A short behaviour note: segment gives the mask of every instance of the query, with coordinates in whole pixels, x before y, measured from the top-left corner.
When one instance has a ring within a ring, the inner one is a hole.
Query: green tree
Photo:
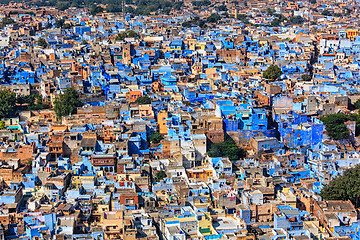
[[[324,116],[323,115],[320,119],[324,124],[325,125],[328,136],[335,140],[347,139],[349,136],[349,131],[345,124],[344,123],[349,120],[349,116],[346,115],[342,113],[339,113],[335,114],[331,114]]]
[[[306,74],[303,74],[301,77],[303,81],[310,81],[312,79],[310,75]]]
[[[33,95],[26,96],[25,99],[25,103],[28,103],[27,110],[38,110],[45,109],[49,108],[49,105],[43,102],[42,97],[41,95],[31,94]],[[18,99],[18,104],[19,102],[19,97]]]
[[[353,105],[355,109],[360,109],[360,99],[359,99],[355,101]]]
[[[162,10],[163,14],[168,15],[170,14],[171,10],[171,8],[166,7]]]
[[[231,16],[227,13],[229,12],[223,12],[221,15],[221,17],[228,18]]]
[[[104,11],[105,9],[100,6],[92,6],[91,10],[90,11],[91,16],[92,15],[97,15],[95,14],[100,13]]]
[[[210,4],[212,3],[208,0],[203,0],[201,1],[192,1],[192,4],[197,7],[200,7],[212,5]]]
[[[218,6],[215,8],[219,11],[227,11],[228,10],[226,6],[225,5],[225,4]]]
[[[122,10],[120,6],[112,4],[110,4],[106,7],[106,11],[109,12],[115,13],[122,12]]]
[[[15,93],[7,89],[5,90],[0,90],[0,119],[11,116],[15,113],[16,95]]]
[[[238,14],[237,17],[237,19],[244,23],[245,24],[249,24],[248,16],[244,14]]]
[[[46,48],[48,45],[46,40],[42,38],[39,38],[38,43],[39,46],[43,48]]]
[[[263,76],[263,78],[274,81],[279,78],[282,74],[282,72],[280,68],[276,65],[271,65],[264,71]]]
[[[182,26],[186,28],[190,28],[191,27],[191,23],[188,21],[185,22],[184,23],[183,21]]]
[[[5,125],[4,121],[0,121],[0,129],[5,129]]]
[[[270,24],[272,27],[278,27],[281,23],[282,21],[278,18],[276,18],[272,20]]]
[[[220,16],[217,14],[211,14],[207,19],[207,21],[213,23],[217,23],[220,19],[221,21],[221,16]]]
[[[7,25],[16,23],[13,19],[8,17],[4,17],[1,22],[1,26],[4,27]]]
[[[126,38],[138,38],[139,36],[140,35],[136,32],[132,30],[128,30],[130,31],[123,32],[118,34],[115,39],[116,40],[118,41],[123,40]]]
[[[56,8],[60,10],[61,11],[67,10],[70,6],[71,8],[71,4],[70,1],[55,1],[55,4]]]
[[[344,171],[343,175],[340,175],[330,181],[330,183],[323,188],[320,195],[325,200],[345,200],[343,201],[350,200],[354,204],[356,208],[360,207],[360,169],[360,165],[358,165],[353,168],[350,168]]]
[[[274,9],[268,8],[266,10],[268,15],[273,15],[276,11]]]
[[[300,16],[294,16],[290,18],[289,21],[293,24],[302,24],[307,20]]]
[[[83,104],[80,100],[80,96],[78,92],[73,88],[71,87],[72,88],[67,88],[64,92],[64,93],[57,96],[54,102],[54,110],[56,114],[59,119],[63,116],[67,116],[67,115],[76,113],[77,108],[82,106]]]
[[[164,171],[158,171],[155,176],[155,182],[159,182],[168,176],[166,174]]]
[[[224,142],[216,143],[211,144],[211,146],[207,154],[211,157],[227,157],[232,161],[236,161],[245,156],[245,154],[244,150],[238,147],[233,139],[229,138],[226,138]]]
[[[32,158],[28,158],[30,159],[27,159],[27,165],[32,166]]]
[[[54,22],[56,23],[54,24],[56,28],[62,28],[65,22],[65,20],[63,19],[58,19]]]
[[[189,21],[183,23],[183,27],[200,26],[198,27],[202,28],[206,27],[206,21],[203,20],[198,17],[195,17]]]
[[[138,97],[135,102],[141,104],[151,104],[151,98],[147,95],[143,95],[145,96]]]
[[[159,132],[155,132],[157,133],[154,133],[149,137],[149,141],[152,143],[156,144],[160,143],[160,141],[164,138],[163,135],[162,136]]]
[[[140,35],[136,32],[132,30],[130,30],[126,32],[127,37],[130,38],[138,38],[139,36]]]
[[[206,21],[202,20],[200,20],[196,22],[196,25],[200,27],[201,28],[206,28]]]
[[[326,9],[327,10],[324,10],[321,14],[325,16],[331,16],[332,15],[331,12]]]
[[[181,10],[181,9],[183,6],[184,2],[182,1],[175,1],[173,7],[175,10]]]
[[[270,24],[272,27],[276,27],[280,26],[280,24],[286,20],[288,19],[281,14],[273,14],[273,15],[278,17],[274,18]]]
[[[351,14],[352,10],[348,8],[345,8],[346,12],[345,11],[344,16],[349,16]]]
[[[66,23],[63,25],[63,29],[69,29],[73,26],[69,23]]]
[[[183,5],[183,1],[176,1],[156,0],[135,0],[137,8],[134,10],[134,14],[137,15],[149,15],[149,13],[154,12],[161,11],[165,14],[168,14],[172,9],[179,10],[180,10]]]
[[[17,96],[16,99],[16,103],[20,104],[21,105],[25,103],[26,103],[27,96]]]
[[[93,14],[96,14],[105,10],[108,12],[121,12],[122,10],[121,8],[122,0],[102,0],[100,4],[106,4],[108,8],[104,9],[96,8],[96,6],[100,1],[92,0],[81,1],[79,0],[58,0],[60,1],[52,0],[36,0],[32,5],[39,6],[54,6],[58,9],[62,11],[67,9],[70,7],[82,8],[86,7],[90,8],[90,12]],[[129,13],[139,15],[147,15],[151,12],[159,11],[160,10],[164,12],[169,12],[171,9],[180,10],[183,5],[183,1],[152,0],[125,0],[126,5],[130,4],[135,6],[135,9],[130,6],[125,6],[125,13]],[[2,0],[5,1],[10,1],[8,0]]]
[[[360,135],[360,114],[354,114],[346,115],[342,113],[339,113],[335,114],[331,114],[324,116],[323,116],[319,119],[322,120],[325,126],[329,136],[336,140],[338,140],[348,138],[349,134],[349,132],[345,124],[345,122],[350,121],[355,121],[356,123],[356,129],[355,135],[358,136]]]

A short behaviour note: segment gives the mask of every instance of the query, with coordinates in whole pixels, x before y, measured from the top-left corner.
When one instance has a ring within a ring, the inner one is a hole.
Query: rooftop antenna
[[[122,16],[124,24],[125,24],[125,0],[122,0]]]
[[[309,0],[309,4],[308,7],[309,5],[308,19],[308,30],[310,34],[311,17],[311,0]]]

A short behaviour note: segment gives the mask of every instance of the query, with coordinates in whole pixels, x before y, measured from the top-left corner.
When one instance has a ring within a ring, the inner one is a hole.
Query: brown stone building
[[[247,58],[246,48],[242,48],[240,49],[217,49],[216,51],[216,55],[218,58],[222,58],[226,63],[235,63],[240,61],[241,62],[246,62]]]
[[[64,136],[61,134],[55,134],[51,135],[51,138],[47,145],[48,145],[49,149],[49,153],[51,154],[51,159],[56,159],[62,155],[63,155]]]
[[[91,162],[93,166],[98,168],[101,171],[109,172],[113,172],[116,171],[116,167],[115,169],[116,163],[116,158],[114,154],[93,154],[91,158]]]

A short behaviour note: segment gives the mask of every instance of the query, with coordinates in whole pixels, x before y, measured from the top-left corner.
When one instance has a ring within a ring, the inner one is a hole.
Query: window
[[[125,202],[125,204],[133,204],[133,199],[126,199]]]

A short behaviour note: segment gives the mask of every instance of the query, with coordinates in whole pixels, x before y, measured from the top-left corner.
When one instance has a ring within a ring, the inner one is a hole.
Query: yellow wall
[[[167,113],[166,111],[162,111],[158,113],[157,119],[159,126],[159,130],[160,134],[167,135],[168,131],[166,124]]]
[[[358,37],[358,31],[354,29],[350,29],[352,30],[346,30],[346,36],[348,39],[352,39],[356,37],[357,35]]]

